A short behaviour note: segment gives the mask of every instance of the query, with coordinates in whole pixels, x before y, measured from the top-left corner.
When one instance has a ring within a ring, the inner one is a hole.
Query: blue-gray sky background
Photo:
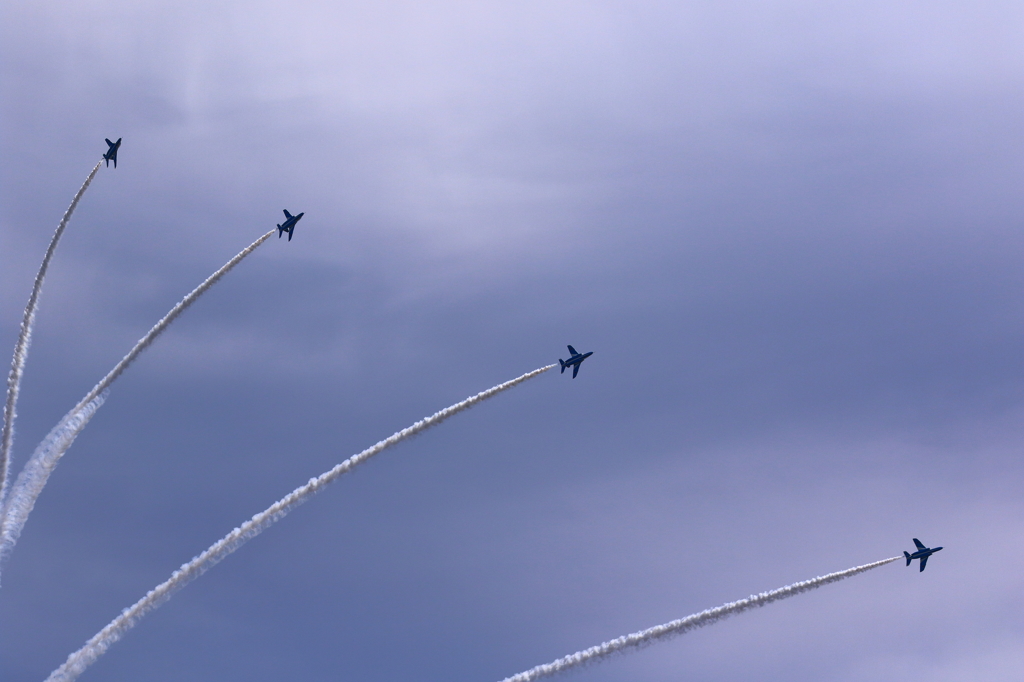
[[[549,373],[377,458],[240,550],[144,621],[81,678],[132,682],[317,680],[490,682],[600,641],[783,584],[898,554],[916,538],[946,547],[921,575],[899,563],[574,674],[595,682],[759,679],[865,682],[918,674],[931,681],[1020,679],[1024,671],[1024,464],[1024,232],[1024,7],[1018,2],[531,3],[135,2],[34,3],[14,0],[0,13],[0,349],[12,349],[33,274],[63,210],[105,146],[102,138],[124,137],[117,170],[103,168],[77,211],[48,277],[20,403],[15,468],[60,417],[188,290],[290,211],[306,211],[291,243],[274,238],[187,312],[124,377],[53,476],[4,572],[0,601],[0,680],[39,681],[111,618],[235,525],[333,464],[435,410],[564,355],[566,342],[595,353],[575,380]]]

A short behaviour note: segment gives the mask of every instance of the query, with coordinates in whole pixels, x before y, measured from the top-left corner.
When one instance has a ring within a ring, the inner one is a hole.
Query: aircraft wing
[[[928,556],[923,556],[920,560],[920,567],[919,572],[922,572],[925,568],[928,558]]]
[[[567,346],[567,347],[571,355],[575,356],[580,354],[570,345]]]
[[[575,366],[574,364],[573,374],[573,378],[576,378],[578,371],[580,367],[580,364],[576,364]]]
[[[283,211],[286,218],[287,219],[293,218],[292,217],[292,215],[286,210]]]
[[[918,550],[926,549],[925,545],[918,539],[917,538],[913,538],[913,542],[914,542]]]

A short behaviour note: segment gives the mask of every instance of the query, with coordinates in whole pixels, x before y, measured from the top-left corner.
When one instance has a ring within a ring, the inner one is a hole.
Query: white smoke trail
[[[32,291],[25,309],[19,336],[14,351],[11,368],[8,379],[7,396],[4,409],[2,435],[0,439],[0,506],[6,499],[10,452],[13,444],[14,424],[16,416],[16,406],[20,390],[20,384],[28,354],[39,298],[48,267],[60,239],[77,205],[102,164],[102,159],[92,170],[76,194],[61,220],[53,236],[37,273]]]
[[[240,252],[211,275],[178,303],[139,340],[131,350],[78,404],[71,412],[74,413],[107,389],[154,340],[182,313],[203,294],[275,233],[276,227],[263,235]]]
[[[272,235],[276,230],[271,230],[252,243],[210,276],[172,308],[131,350],[49,433],[26,463],[0,513],[0,562],[9,555],[18,539],[37,498],[60,459],[89,420],[80,418],[87,406],[93,404],[130,365],[171,323],[206,291]],[[103,402],[101,399],[89,413],[89,418]]]
[[[295,490],[262,512],[258,513],[200,554],[174,572],[170,578],[153,589],[144,597],[127,609],[88,641],[82,648],[70,655],[64,664],[50,674],[46,682],[71,682],[129,630],[145,615],[162,604],[175,592],[202,574],[338,478],[385,449],[440,423],[452,416],[549,370],[557,366],[553,364],[529,372],[446,408],[402,430],[349,458]]]
[[[50,473],[57,464],[61,454],[67,450],[74,440],[105,400],[108,392],[104,392],[86,404],[81,409],[62,420],[60,428],[55,428],[37,447],[30,461],[33,466],[26,466],[19,476],[8,501],[11,508],[24,510],[21,514],[2,517],[2,541],[0,541],[0,562],[2,562],[12,550],[19,537],[25,518],[30,512]]]
[[[649,645],[666,638],[683,634],[691,630],[713,624],[725,618],[818,588],[898,560],[901,556],[887,559],[829,574],[729,603],[654,627],[614,639],[506,678],[501,682],[528,682],[600,660],[612,654]]]

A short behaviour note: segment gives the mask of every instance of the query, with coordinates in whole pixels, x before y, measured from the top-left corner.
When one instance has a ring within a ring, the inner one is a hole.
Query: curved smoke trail
[[[12,490],[9,503],[12,508],[25,510],[20,516],[21,524],[17,523],[17,517],[4,516],[2,520],[2,534],[3,540],[0,544],[0,562],[4,561],[17,541],[24,523],[24,519],[30,512],[50,473],[57,464],[61,454],[67,450],[84,427],[107,398],[106,391],[89,402],[81,409],[62,420],[60,427],[55,429],[37,446],[30,461],[34,463],[33,467],[26,466],[19,476]]]
[[[830,583],[836,582],[895,561],[902,557],[894,557],[887,559],[829,574],[752,596],[641,631],[617,638],[506,678],[501,682],[528,682],[600,660],[612,654],[649,645],[666,638],[683,634],[691,630],[713,624],[725,618],[815,589]]]
[[[83,408],[85,404],[93,400],[110,386],[130,365],[172,322],[203,294],[275,233],[276,227],[260,237],[240,252],[211,275],[178,303],[140,339],[127,355],[81,400],[71,412],[73,413]]]
[[[213,285],[272,235],[276,230],[271,230],[252,243],[210,276],[172,308],[90,392],[54,427],[28,460],[0,514],[0,562],[9,555],[18,539],[37,498],[60,459],[103,401],[95,402],[131,364],[173,321]],[[80,418],[88,406],[95,404],[85,419]]]
[[[554,368],[553,364],[532,371],[484,391],[421,420],[351,457],[292,492],[262,512],[258,513],[200,554],[174,572],[170,578],[153,589],[144,597],[127,609],[87,642],[82,648],[70,655],[64,664],[50,674],[46,682],[72,682],[90,665],[139,621],[142,617],[162,604],[177,591],[202,574],[338,478],[385,449],[444,421],[448,418],[498,394]]]
[[[102,164],[102,159],[92,170],[76,194],[61,220],[52,238],[36,276],[33,288],[26,306],[19,336],[14,351],[11,368],[8,379],[7,397],[4,409],[2,435],[0,439],[0,506],[6,498],[10,451],[13,443],[13,429],[16,416],[16,406],[20,390],[20,384],[26,362],[40,294],[48,267],[60,239],[77,205]]]

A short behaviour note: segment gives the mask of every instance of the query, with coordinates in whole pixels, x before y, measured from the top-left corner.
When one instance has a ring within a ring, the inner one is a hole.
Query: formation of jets
[[[925,569],[928,558],[934,553],[943,549],[943,547],[929,548],[924,545],[919,539],[913,537],[913,541],[917,549],[915,552],[911,553],[905,551],[903,552],[906,559],[906,565],[909,567],[913,559],[920,559],[920,564],[919,573]]]
[[[300,213],[294,216],[284,209],[285,222],[276,226],[279,231],[279,238],[286,232],[289,234],[288,241],[291,241],[296,223],[303,217],[304,213]],[[108,146],[108,151],[101,156],[106,162],[108,168],[112,160],[115,168],[117,167],[117,153],[123,139],[119,137],[115,143],[108,139],[104,139]]]
[[[916,559],[920,561],[919,571],[924,571],[929,557],[933,554],[943,549],[942,547],[928,548],[919,539],[913,538],[917,551],[911,553],[904,551],[907,567]],[[563,374],[568,367],[572,367],[572,378],[575,379],[583,361],[592,355],[593,351],[582,354],[576,351],[572,345],[567,345],[571,357],[567,360],[558,359]],[[288,234],[288,241],[291,241],[296,223],[303,217],[304,213],[293,215],[284,209],[285,222],[277,225],[279,239],[286,231]],[[119,138],[116,142],[112,142],[108,139],[105,140],[108,146],[108,151],[102,155],[108,166],[112,160],[116,169],[117,165],[117,153],[123,139]]]
[[[918,538],[912,538],[917,550],[912,553],[904,551],[907,567],[916,559],[920,561],[920,565],[919,572],[924,570],[926,566],[928,558],[933,554],[943,549],[943,547],[927,548]],[[570,344],[567,348],[571,356],[568,360],[559,359],[562,374],[569,367],[573,368],[572,378],[577,376],[581,363],[587,358],[593,354],[593,352],[589,352],[582,354],[576,351]]]

